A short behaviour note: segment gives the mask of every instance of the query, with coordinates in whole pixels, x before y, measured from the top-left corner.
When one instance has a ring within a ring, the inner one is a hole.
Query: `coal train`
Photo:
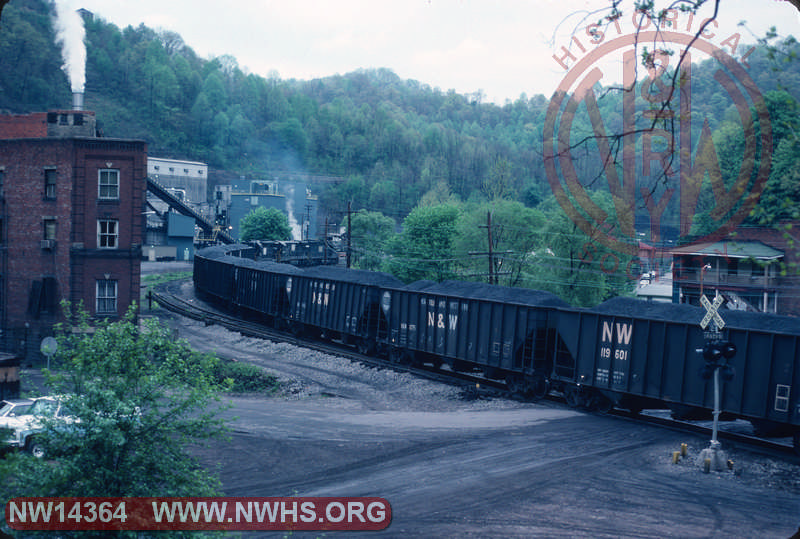
[[[352,345],[365,354],[384,354],[397,363],[447,365],[455,371],[481,370],[490,379],[505,380],[510,389],[535,400],[555,390],[562,393],[570,405],[590,410],[670,408],[674,416],[702,416],[714,408],[714,386],[708,376],[717,366],[724,375],[720,409],[726,417],[748,419],[759,433],[793,437],[795,449],[800,451],[800,319],[724,309],[726,353],[709,353],[708,338],[699,324],[706,311],[687,305],[649,303],[627,298],[614,298],[592,309],[574,308],[548,292],[455,281],[403,283],[389,274],[329,266],[305,268],[258,259],[258,250],[245,244],[209,247],[196,253],[194,261],[194,284],[198,295],[247,317],[297,334],[320,337]]]

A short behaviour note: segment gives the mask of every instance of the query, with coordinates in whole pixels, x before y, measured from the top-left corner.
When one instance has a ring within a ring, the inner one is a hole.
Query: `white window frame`
[[[118,286],[118,281],[111,279],[96,279],[96,313],[101,314],[117,314]]]
[[[119,221],[115,219],[98,219],[97,224],[97,247],[100,249],[117,249],[119,245]]]
[[[119,200],[120,186],[120,173],[118,169],[98,169],[98,198],[101,200]],[[108,181],[113,179],[116,181]]]

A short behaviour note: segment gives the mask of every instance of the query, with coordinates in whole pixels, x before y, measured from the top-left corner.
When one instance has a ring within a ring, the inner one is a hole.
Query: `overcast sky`
[[[488,100],[501,104],[507,99],[515,100],[523,92],[530,96],[540,93],[551,96],[565,72],[552,57],[568,44],[571,32],[599,19],[594,12],[609,5],[608,0],[234,0],[226,2],[203,0],[137,0],[133,3],[102,0],[59,0],[69,2],[76,9],[83,7],[121,28],[141,25],[178,32],[192,49],[203,58],[228,54],[234,56],[244,70],[265,76],[275,70],[281,78],[308,79],[349,72],[359,68],[386,67],[403,77],[446,90],[452,88],[462,94],[482,90]],[[779,34],[800,36],[800,20],[794,7],[782,0],[723,0],[716,37],[717,44],[732,34],[741,33],[742,42],[753,42],[771,26],[776,26]],[[629,30],[633,28],[629,15],[624,21]],[[629,12],[633,0],[624,2]],[[747,20],[747,29],[737,25]],[[678,24],[690,24],[684,18]]]

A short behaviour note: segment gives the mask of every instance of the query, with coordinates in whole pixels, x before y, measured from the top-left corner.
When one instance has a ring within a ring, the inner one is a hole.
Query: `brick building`
[[[29,362],[37,357],[41,338],[53,334],[52,325],[61,319],[60,300],[68,300],[74,305],[81,302],[92,317],[121,317],[139,294],[146,182],[146,145],[144,141],[97,137],[94,112],[71,110],[12,116],[0,116],[0,331],[0,349],[27,357]]]

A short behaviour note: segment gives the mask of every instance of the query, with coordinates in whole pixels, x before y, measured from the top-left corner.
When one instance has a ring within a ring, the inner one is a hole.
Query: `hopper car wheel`
[[[303,324],[299,322],[295,321],[289,321],[289,330],[292,335],[296,337],[299,337],[303,335]]]
[[[540,374],[538,374],[531,377],[526,377],[525,384],[525,394],[527,398],[536,401],[540,400],[546,396],[550,389],[548,380]]]
[[[390,355],[392,362],[401,365],[413,365],[413,357],[411,352],[405,350],[399,349],[393,349],[390,353]]]
[[[584,400],[580,392],[580,388],[574,386],[570,386],[565,389],[564,396],[567,404],[572,408],[576,408],[580,407],[584,405]]]
[[[505,379],[505,381],[509,391],[512,395],[520,393],[522,388],[522,384],[520,378],[516,375],[512,374],[508,374]]]
[[[593,395],[592,404],[593,410],[601,414],[605,414],[609,412],[613,407],[613,402],[607,397],[601,393],[597,392]]]
[[[374,356],[376,352],[376,348],[374,343],[369,340],[365,338],[360,338],[357,342],[357,349],[360,354],[370,356]]]
[[[642,412],[643,408],[642,403],[638,400],[629,396],[623,396],[619,403],[619,407],[627,410],[633,415],[638,415]]]

